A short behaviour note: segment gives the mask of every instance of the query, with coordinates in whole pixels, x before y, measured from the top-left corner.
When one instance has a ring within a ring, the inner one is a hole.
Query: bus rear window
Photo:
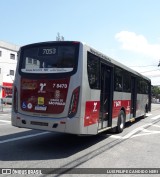
[[[20,60],[20,73],[36,74],[40,74],[63,73],[67,73],[71,72],[76,68],[77,62],[76,47],[77,46],[71,45],[66,45],[60,46],[54,45],[44,46],[38,45],[40,46],[34,46],[26,47],[22,48]]]

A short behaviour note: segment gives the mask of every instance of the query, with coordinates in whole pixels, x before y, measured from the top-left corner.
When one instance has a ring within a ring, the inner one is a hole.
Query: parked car
[[[12,104],[12,95],[7,95],[6,97],[2,98],[2,102],[5,104]]]

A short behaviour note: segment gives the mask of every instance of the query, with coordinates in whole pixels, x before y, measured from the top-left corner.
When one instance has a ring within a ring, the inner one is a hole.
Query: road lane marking
[[[157,115],[157,116],[150,118],[153,120],[160,119],[160,115]]]
[[[125,139],[134,137],[136,133],[141,132],[149,126],[153,126],[155,122],[151,122],[153,123],[148,123],[135,129],[123,137],[121,138]],[[155,116],[150,119],[154,120],[159,119],[160,117],[160,115],[156,116]]]
[[[0,141],[0,144],[7,143],[7,142],[11,142],[24,139],[30,138],[43,135],[51,133],[49,132],[41,132],[43,133],[38,133],[36,134],[23,136],[15,138],[8,139]]]
[[[126,139],[132,138],[132,136],[139,132],[143,131],[145,128],[146,127],[151,125],[153,124],[148,123],[150,124],[146,124],[142,126],[137,128],[130,132],[126,135],[121,138]]]
[[[135,129],[127,134],[123,136],[113,135],[109,136],[112,138],[118,139],[122,139],[122,140],[136,137],[141,136],[155,134],[160,134],[160,131],[153,131],[155,130],[151,131],[144,128],[151,125],[152,127],[152,124],[146,124],[146,125],[139,127]],[[135,134],[139,132],[145,132],[143,133]]]
[[[9,123],[11,123],[11,121],[5,120],[0,120],[0,122]]]
[[[151,126],[160,128],[160,126],[158,125],[153,125]]]
[[[126,139],[133,138],[139,136],[145,135],[156,134],[160,133],[160,131],[151,131],[148,133],[146,132],[147,130],[145,129],[149,126],[151,126],[160,127],[160,126],[153,124],[156,122],[151,122],[153,123],[148,123],[133,130],[127,134],[123,136],[113,135],[109,136],[112,138],[119,139]],[[158,115],[153,117],[150,119],[155,120],[160,119],[160,115]],[[143,133],[139,134],[137,134],[141,132],[145,132],[146,133],[141,134]]]
[[[0,125],[9,125],[10,124],[11,126],[11,121],[5,120],[0,120]]]
[[[6,113],[1,113],[0,116],[9,115],[11,115]]]
[[[152,115],[151,113],[147,113],[146,116],[148,117]]]
[[[109,137],[117,139],[121,139],[123,137],[116,135],[112,135]]]
[[[154,131],[146,130],[146,129],[141,132],[145,132],[140,134],[135,135],[134,134],[132,138],[140,136],[150,135],[155,134],[160,134],[160,131],[156,131],[152,130]]]

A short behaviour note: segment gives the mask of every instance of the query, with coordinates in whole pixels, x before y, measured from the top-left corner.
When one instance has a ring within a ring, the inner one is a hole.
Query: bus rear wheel
[[[121,133],[123,130],[125,126],[125,114],[123,110],[121,110],[118,116],[118,121],[116,131],[117,133]]]

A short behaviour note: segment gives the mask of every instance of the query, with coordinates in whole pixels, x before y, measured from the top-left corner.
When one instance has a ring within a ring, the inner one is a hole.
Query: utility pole
[[[64,37],[59,35],[61,34],[58,32],[56,37],[56,41],[64,41]]]

